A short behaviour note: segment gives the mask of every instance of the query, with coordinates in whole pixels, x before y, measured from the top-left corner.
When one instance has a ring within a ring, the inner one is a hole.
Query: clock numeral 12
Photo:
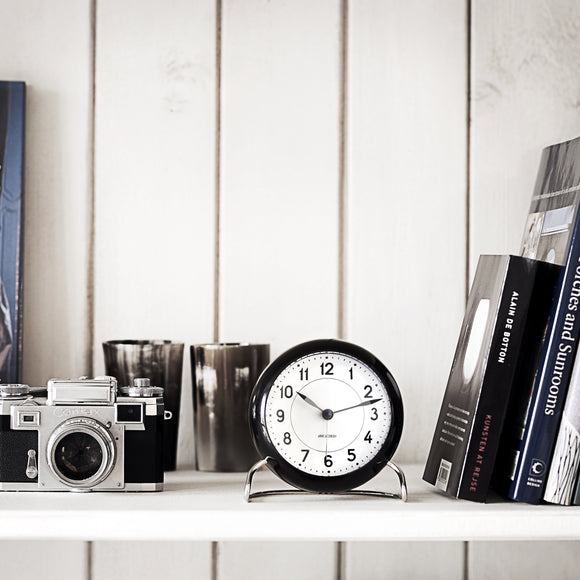
[[[327,363],[322,363],[320,366],[322,375],[333,375],[333,363],[329,362],[325,362]]]

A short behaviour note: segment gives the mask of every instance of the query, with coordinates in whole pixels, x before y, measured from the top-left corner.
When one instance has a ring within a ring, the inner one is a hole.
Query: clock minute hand
[[[312,406],[322,412],[325,411],[317,405],[314,401],[305,395],[300,392],[296,393],[308,404]]]
[[[334,414],[344,411],[368,405],[370,405],[382,400],[382,399],[378,398],[377,399],[373,399],[351,406],[334,411]]]

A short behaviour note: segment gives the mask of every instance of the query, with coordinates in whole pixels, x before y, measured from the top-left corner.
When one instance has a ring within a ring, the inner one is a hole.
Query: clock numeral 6
[[[327,467],[332,467],[333,464],[332,457],[331,455],[325,455],[324,460],[324,465]]]
[[[291,444],[291,436],[289,432],[285,432],[284,435],[283,440],[284,444],[288,445]]]
[[[348,461],[351,462],[352,462],[356,460],[356,456],[355,451],[354,449],[348,449]]]
[[[282,399],[285,398],[292,398],[293,396],[293,389],[291,385],[288,385],[282,388],[281,387],[280,394]]]

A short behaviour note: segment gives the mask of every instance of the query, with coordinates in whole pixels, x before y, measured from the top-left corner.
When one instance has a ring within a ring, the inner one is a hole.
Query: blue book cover
[[[0,81],[0,380],[4,383],[16,383],[21,381],[22,351],[22,268],[24,169],[25,94],[25,84],[21,82]]]
[[[526,409],[519,445],[514,450],[508,498],[529,503],[539,503],[542,499],[576,353],[580,329],[580,216],[578,211],[580,187],[580,138],[549,147],[543,153],[523,243],[522,255],[564,264],[559,279],[529,400],[524,402]]]

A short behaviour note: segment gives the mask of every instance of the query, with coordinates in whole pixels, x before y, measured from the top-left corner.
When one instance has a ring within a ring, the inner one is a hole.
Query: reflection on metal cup
[[[196,458],[196,468],[201,471],[234,472],[247,471],[259,458],[252,441],[248,416],[249,401],[252,390],[261,372],[269,363],[269,344],[228,343],[191,345],[191,360],[193,383],[194,430]]]
[[[176,463],[178,428],[180,407],[184,344],[167,340],[112,340],[103,343],[106,373],[116,378],[120,387],[132,385],[135,378],[144,377],[149,378],[152,385],[164,388],[164,404],[166,411],[166,419],[164,423],[164,471],[176,470]]]

